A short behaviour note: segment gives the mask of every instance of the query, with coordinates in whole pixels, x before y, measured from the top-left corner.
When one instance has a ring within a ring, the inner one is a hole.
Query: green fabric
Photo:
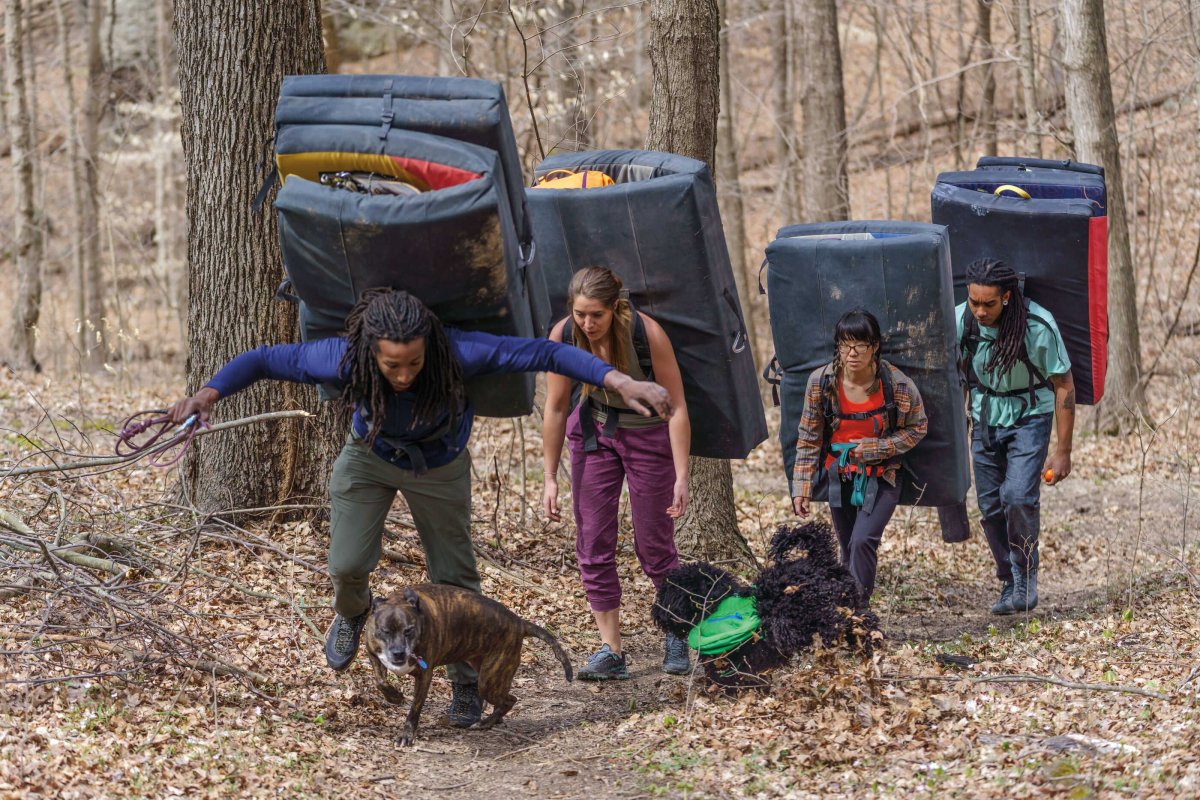
[[[1049,322],[1049,327],[1031,319],[1027,324],[1026,345],[1030,361],[1046,377],[1066,374],[1071,367],[1066,348],[1056,322],[1050,312],[1035,302],[1029,301],[1029,313]],[[988,375],[986,366],[993,350],[998,328],[979,325],[980,339],[974,360],[975,371],[981,383],[997,392],[1029,387],[1031,379],[1025,364],[1018,361],[1009,372],[1001,375]],[[1023,409],[1023,405],[1028,405],[1028,397],[991,397],[988,424],[994,426],[1013,426],[1023,417],[1054,412],[1054,389],[1044,387],[1036,391],[1036,404]],[[970,411],[973,420],[980,421],[983,397],[979,391],[971,390]],[[967,308],[966,302],[956,306],[955,315],[958,341],[962,342],[963,328],[963,315]]]
[[[351,435],[335,463],[329,484],[331,511],[328,569],[334,592],[334,610],[347,619],[361,613],[369,607],[369,577],[381,558],[384,523],[398,490],[409,507],[425,556],[429,581],[453,585],[479,592],[481,588],[470,532],[471,473],[469,451],[465,450],[451,462],[417,477],[412,470],[398,468],[372,452],[366,445]],[[468,683],[476,681],[476,672],[465,664],[448,665],[447,672],[453,682]]]
[[[760,626],[760,620],[756,610],[756,602],[754,598],[737,595],[733,595],[721,601],[717,606],[713,614],[691,630],[688,637],[689,646],[704,655],[719,655],[729,652],[753,636]]]

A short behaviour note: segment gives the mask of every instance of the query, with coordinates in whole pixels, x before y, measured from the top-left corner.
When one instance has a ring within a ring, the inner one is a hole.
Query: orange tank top
[[[883,389],[882,385],[863,402],[852,402],[846,396],[841,380],[837,378],[840,410],[842,414],[861,414],[865,412],[875,412],[864,418],[858,419],[840,419],[840,423],[831,436],[830,443],[847,443],[866,438],[877,438],[884,434],[887,422]],[[870,475],[883,474],[882,466],[873,465],[867,468]],[[826,458],[827,470],[836,460],[833,454],[829,453]],[[852,462],[846,471],[857,472],[859,467]]]

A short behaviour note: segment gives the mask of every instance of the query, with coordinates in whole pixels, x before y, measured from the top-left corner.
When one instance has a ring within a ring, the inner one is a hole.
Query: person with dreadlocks
[[[601,646],[576,673],[584,681],[629,678],[620,627],[621,588],[617,571],[618,510],[623,484],[628,483],[635,552],[646,576],[659,588],[665,575],[680,566],[674,540],[674,520],[684,515],[688,502],[688,461],[691,435],[679,366],[670,340],[660,324],[631,305],[620,278],[607,268],[595,266],[576,271],[568,287],[568,317],[555,324],[550,339],[570,343],[631,374],[660,382],[671,395],[675,412],[669,421],[632,414],[619,397],[600,387],[573,384],[563,376],[549,375],[543,424],[544,474],[543,510],[548,519],[560,521],[557,475],[565,436],[569,440],[577,559],[587,598],[600,634]],[[687,642],[668,632],[664,644],[663,672],[686,675],[691,668]]]
[[[425,554],[429,581],[480,591],[480,581],[470,534],[471,509],[470,456],[467,447],[475,413],[463,381],[484,374],[552,371],[613,391],[636,413],[670,418],[673,410],[669,393],[653,382],[637,381],[594,356],[556,342],[448,329],[420,300],[405,291],[381,288],[365,291],[348,316],[344,335],[305,343],[259,347],[233,358],[197,393],[174,404],[169,415],[174,422],[208,417],[213,403],[266,378],[340,388],[339,417],[350,424],[348,439],[335,463],[329,483],[331,506],[328,570],[333,586],[335,617],[326,636],[325,655],[330,668],[344,671],[354,658],[371,605],[369,577],[380,559],[384,523],[397,491],[405,497]],[[448,666],[454,694],[448,714],[451,725],[467,728],[480,720],[482,703],[478,693],[476,671],[466,663]]]
[[[797,515],[807,518],[820,473],[826,476],[831,519],[840,545],[841,560],[858,583],[864,607],[874,591],[878,551],[884,530],[900,499],[899,459],[925,437],[929,425],[919,390],[909,377],[881,357],[882,336],[879,322],[869,311],[859,308],[844,313],[834,327],[834,361],[813,371],[809,379],[798,434],[793,476],[793,509]]]
[[[1075,389],[1065,344],[1052,314],[1023,295],[1018,274],[1003,261],[987,258],[970,263],[966,275],[968,300],[956,309],[959,342],[969,389],[969,411],[972,422],[972,461],[983,530],[996,564],[996,574],[1003,586],[991,613],[1005,615],[1032,610],[1038,603],[1040,504],[1041,480],[1054,485],[1070,475],[1075,402]],[[1057,447],[1048,457],[1052,425],[1057,414]]]

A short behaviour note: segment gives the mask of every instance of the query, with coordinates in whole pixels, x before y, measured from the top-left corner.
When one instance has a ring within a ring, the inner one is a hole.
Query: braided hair
[[[1002,308],[999,320],[996,341],[984,370],[993,376],[1009,372],[1016,363],[1027,358],[1026,340],[1027,310],[1017,273],[1001,259],[981,258],[971,263],[966,270],[966,283],[988,287],[997,287],[1002,293],[1010,291],[1011,295]]]
[[[881,346],[882,338],[880,325],[876,317],[864,308],[855,308],[843,314],[836,324],[834,332],[834,355],[832,365],[832,370],[836,380],[829,383],[826,389],[828,408],[839,408],[838,397],[839,386],[843,375],[844,366],[841,355],[841,345],[845,342],[864,342],[875,348],[873,359],[875,368],[875,379],[868,393],[872,394],[879,389],[882,371]]]
[[[413,385],[416,399],[411,426],[434,424],[446,411],[450,413],[450,430],[454,431],[465,408],[465,392],[461,366],[454,354],[440,320],[417,298],[405,291],[386,288],[365,290],[347,318],[345,332],[347,348],[339,365],[339,372],[347,381],[340,400],[339,411],[346,421],[360,402],[369,421],[368,444],[373,444],[386,418],[386,403],[391,391],[376,362],[379,340],[407,343],[419,338],[425,339],[425,362]]]

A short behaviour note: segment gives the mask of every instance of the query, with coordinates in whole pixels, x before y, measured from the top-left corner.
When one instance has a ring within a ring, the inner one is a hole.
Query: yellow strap
[[[994,195],[1000,196],[1002,192],[1010,191],[1025,199],[1031,199],[1031,195],[1023,189],[1015,185],[1005,184],[997,187],[994,191]]]

